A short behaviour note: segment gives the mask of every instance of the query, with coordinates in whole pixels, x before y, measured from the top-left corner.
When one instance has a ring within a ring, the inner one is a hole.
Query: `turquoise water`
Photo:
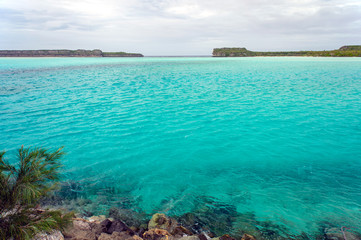
[[[204,198],[235,207],[239,213],[253,213],[257,221],[271,221],[293,234],[305,233],[312,235],[323,221],[360,231],[361,213],[361,59],[357,58],[133,58],[0,58],[0,148],[12,153],[23,144],[27,146],[41,146],[53,148],[64,146],[67,154],[64,160],[66,179],[83,184],[82,194],[98,203],[98,211],[105,211],[110,205],[127,206],[147,213],[162,212],[172,215],[179,215],[191,211]]]

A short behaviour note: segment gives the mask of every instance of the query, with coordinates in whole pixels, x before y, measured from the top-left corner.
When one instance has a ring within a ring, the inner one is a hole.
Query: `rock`
[[[148,228],[150,229],[155,228],[158,226],[160,226],[164,224],[167,220],[167,217],[163,214],[158,213],[154,214],[148,224]]]
[[[194,235],[192,236],[185,236],[178,239],[176,240],[200,240],[198,236]]]
[[[176,226],[172,232],[172,235],[184,236],[187,235],[189,236],[194,234],[189,230],[182,226],[177,226],[177,228]]]
[[[144,239],[136,235],[135,235],[131,237],[133,238],[131,239],[136,240],[142,240]]]
[[[180,217],[179,220],[180,221],[182,225],[191,226],[195,224],[196,222],[196,216],[192,213],[186,213]]]
[[[170,218],[163,214],[157,213],[155,214],[154,214],[148,224],[148,229],[155,229],[155,228],[159,229],[163,229],[168,231],[168,232],[173,234],[174,230],[178,227],[178,222],[174,219]]]
[[[192,213],[187,213],[178,218],[178,219],[182,226],[184,226],[196,234],[200,234],[206,231],[210,237],[217,235],[217,236],[221,236],[222,234],[232,232],[232,227],[236,221],[239,214],[236,207],[232,205],[228,205],[219,203],[210,198],[205,197],[200,199],[198,205],[196,205]]]
[[[132,227],[128,227],[134,232],[140,231],[138,230],[140,229],[134,226],[130,226]]]
[[[154,228],[147,231],[143,234],[143,239],[146,240],[168,240],[173,239],[173,238],[170,233],[166,230],[162,229]]]
[[[342,232],[341,229],[334,228],[330,228],[325,230],[325,239],[328,240],[346,240],[344,239],[351,240],[360,240],[361,238],[361,236],[346,229]],[[345,238],[344,236],[345,233]]]
[[[64,234],[65,239],[78,240],[96,240],[97,238],[96,234],[90,231],[78,230],[79,231],[71,230],[73,231],[68,231],[65,233]]]
[[[139,236],[135,235],[132,236],[128,234],[125,232],[113,232],[112,234],[102,233],[98,238],[98,240],[142,240]]]
[[[133,239],[134,231],[129,228],[126,224],[119,220],[112,221],[109,219],[105,219],[102,216],[98,217],[91,218],[91,222],[84,219],[77,218],[73,220],[73,225],[67,228],[64,232],[64,236],[66,239],[77,240],[94,240],[98,239],[102,234],[104,238],[112,236],[117,236],[117,239],[126,239],[130,238],[134,240],[141,239],[136,235]],[[102,218],[104,221],[99,222]],[[120,235],[116,233],[123,233]]]
[[[215,238],[217,236],[215,234],[207,230],[206,231],[202,231],[200,234],[200,235],[204,235],[207,239]]]
[[[92,232],[92,229],[89,222],[85,221],[87,220],[77,218],[73,220],[73,224],[72,226],[67,228],[63,233],[65,238],[67,239],[78,240],[85,240],[83,239],[90,240],[96,240],[97,237],[95,233]]]
[[[219,240],[235,240],[235,239],[227,234],[224,235],[220,237],[219,236]]]
[[[241,240],[257,240],[254,236],[247,234],[245,234],[243,235]]]
[[[89,222],[87,222],[83,219],[78,219],[80,220],[74,220],[73,222],[73,226],[75,229],[82,230],[91,230],[91,228]]]
[[[97,216],[93,216],[89,218],[88,219],[89,222],[93,222],[100,223],[106,219],[106,216],[104,215],[101,215]]]
[[[107,230],[108,235],[109,234],[112,234],[114,232],[121,232],[126,231],[128,234],[133,235],[134,235],[134,233],[126,224],[119,220],[116,220],[112,222],[110,226]]]
[[[64,240],[64,238],[63,234],[59,231],[57,230],[55,230],[50,233],[40,233],[36,235],[33,239],[34,240]]]
[[[142,227],[147,229],[148,220],[149,222],[148,217],[145,213],[141,213],[128,209],[117,208],[113,207],[114,208],[109,209],[109,216],[115,219],[116,220],[120,220],[125,223],[129,226],[135,226],[133,227],[143,228],[140,226],[146,223],[146,227]]]
[[[178,219],[181,225],[186,227],[186,228],[191,230],[194,234],[201,234],[204,230],[201,225],[198,221],[198,219],[195,215],[194,213],[187,213],[178,218]]]
[[[102,233],[106,233],[111,225],[113,223],[108,219],[106,219],[101,222],[102,223],[96,223],[98,222],[91,223],[92,232],[93,232],[98,236]]]
[[[138,236],[143,236],[143,234],[147,231],[147,227],[146,226],[144,227],[140,227],[137,232],[136,232]]]
[[[101,233],[101,234],[98,238],[98,240],[108,240],[117,239],[115,235],[113,236],[113,234]],[[116,232],[114,232],[114,234],[118,233]]]
[[[207,240],[211,238],[205,233],[202,233],[198,235],[199,239],[202,240]]]

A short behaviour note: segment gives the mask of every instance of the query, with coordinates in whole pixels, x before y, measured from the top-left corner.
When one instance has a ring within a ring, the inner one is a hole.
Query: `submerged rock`
[[[219,236],[219,240],[234,240],[236,239],[227,234],[226,234],[224,235],[220,237]]]
[[[191,213],[186,213],[178,218],[177,218],[180,223],[184,226],[192,231],[193,233],[198,234],[205,232],[211,237],[220,236],[226,233],[231,233],[234,223],[236,222],[239,215],[235,206],[218,202],[216,199],[205,197],[199,199],[197,203]]]
[[[346,230],[341,231],[341,229],[334,228],[330,228],[325,230],[325,239],[328,240],[360,240],[361,238],[361,236],[355,233]]]
[[[257,239],[253,236],[248,234],[245,234],[243,235],[241,240],[255,240]]]
[[[198,235],[198,236],[200,240],[207,240],[211,239],[210,236],[207,236],[209,235],[204,232]]]
[[[186,228],[182,226],[177,226],[172,232],[173,235],[178,235],[182,236],[187,235],[189,236],[194,234],[191,231]]]
[[[116,220],[112,222],[111,223],[108,229],[107,228],[107,233],[112,234],[114,232],[126,232],[131,235],[134,235],[133,229],[132,231],[126,224],[119,220]]]
[[[147,214],[134,211],[130,209],[118,208],[113,207],[109,209],[109,217],[113,218],[116,220],[120,220],[127,224],[129,226],[133,226],[139,228],[144,228],[143,224],[147,225],[149,216]]]

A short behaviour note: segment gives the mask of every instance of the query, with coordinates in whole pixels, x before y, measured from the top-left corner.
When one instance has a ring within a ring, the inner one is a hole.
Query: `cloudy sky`
[[[210,55],[214,47],[245,47],[250,50],[314,50],[335,49],[343,45],[356,44],[361,44],[361,0],[0,0],[0,49],[101,49],[105,51],[117,51],[138,52],[148,55]]]

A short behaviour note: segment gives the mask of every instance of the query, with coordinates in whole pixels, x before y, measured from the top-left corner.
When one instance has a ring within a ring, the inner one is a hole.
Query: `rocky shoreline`
[[[217,237],[210,232],[195,233],[183,226],[174,219],[160,213],[158,213],[153,215],[147,225],[144,224],[138,227],[132,226],[130,227],[122,221],[111,218],[107,218],[103,215],[99,216],[94,216],[86,219],[84,218],[74,218],[72,224],[68,228],[61,232],[57,231],[47,234],[38,234],[33,240],[112,240],[110,239],[119,240],[197,240],[236,240],[227,234]],[[254,236],[244,233],[240,239],[243,240],[257,240]]]
[[[360,240],[360,235],[340,229],[328,229],[325,233],[314,238],[310,238],[306,236],[294,237],[287,238],[278,236],[274,238],[262,237],[256,237],[248,233],[244,233],[238,236],[232,236],[225,234],[217,236],[209,230],[197,231],[185,227],[174,218],[169,217],[161,213],[155,213],[148,223],[137,226],[129,226],[121,220],[112,218],[108,218],[104,215],[94,216],[87,218],[74,218],[69,227],[62,231],[57,230],[50,233],[44,233],[36,235],[32,240],[257,240],[280,239],[278,240],[295,239],[338,240]]]
[[[220,202],[216,199],[204,196],[199,196],[192,210],[181,212],[163,209],[154,211],[154,215],[144,212],[131,197],[126,195],[116,197],[122,200],[114,202],[113,196],[116,190],[109,188],[97,190],[98,198],[91,200],[83,190],[89,188],[85,185],[70,181],[62,184],[59,190],[53,196],[43,200],[42,208],[59,209],[76,212],[77,216],[73,221],[72,225],[67,230],[62,232],[62,238],[36,238],[40,240],[63,239],[89,239],[102,240],[106,239],[151,240],[178,240],[186,236],[183,240],[240,240],[244,239],[269,240],[284,240],[288,239],[301,240],[313,239],[318,240],[361,240],[361,234],[355,229],[346,228],[331,219],[315,223],[318,228],[306,233],[302,232],[295,235],[290,232],[296,232],[286,226],[271,221],[261,220],[252,212],[239,213],[235,206]]]

